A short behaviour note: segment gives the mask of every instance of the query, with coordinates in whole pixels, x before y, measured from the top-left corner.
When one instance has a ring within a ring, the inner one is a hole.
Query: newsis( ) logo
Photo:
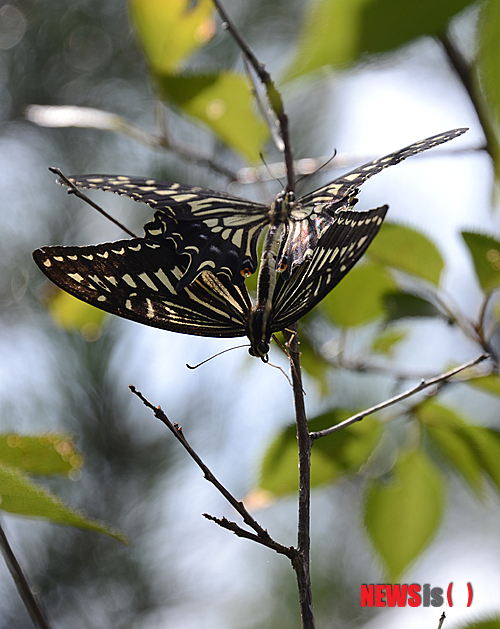
[[[445,592],[443,588],[439,587],[431,587],[429,583],[422,585],[414,583],[410,584],[361,584],[361,607],[403,607],[407,606],[414,607],[424,606],[441,607],[445,602]],[[453,607],[452,591],[454,582],[450,582],[446,590],[446,601],[449,607]],[[471,605],[473,597],[473,591],[470,581],[467,585],[468,598],[467,601],[467,608]]]

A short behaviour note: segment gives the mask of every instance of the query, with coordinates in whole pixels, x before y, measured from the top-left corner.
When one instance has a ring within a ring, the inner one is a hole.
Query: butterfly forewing
[[[69,178],[72,183],[81,188],[109,191],[143,202],[156,210],[154,220],[144,226],[146,237],[171,239],[175,244],[177,254],[189,254],[185,273],[177,284],[178,290],[189,285],[203,269],[227,275],[235,285],[243,283],[245,276],[255,272],[257,265],[257,244],[260,233],[268,221],[269,207],[224,193],[202,188],[144,178],[110,175],[83,175]]]
[[[183,272],[175,284],[177,291],[188,286],[204,271],[227,277],[234,285],[242,284],[245,276],[257,269],[257,242],[262,229],[268,224],[279,221],[284,223],[277,266],[284,279],[289,279],[293,271],[312,255],[319,241],[335,220],[338,210],[350,211],[355,203],[358,189],[366,180],[382,170],[407,158],[446,142],[464,133],[467,129],[456,129],[420,141],[396,152],[363,165],[308,194],[295,203],[282,206],[291,209],[281,213],[274,212],[277,202],[271,206],[262,205],[227,194],[201,188],[143,178],[111,175],[87,175],[69,178],[75,185],[85,188],[93,188],[115,192],[145,203],[155,209],[155,219],[145,226],[146,238],[158,241],[172,240],[177,254],[188,256]]]
[[[107,312],[148,325],[186,334],[215,337],[233,337],[246,335],[246,321],[251,304],[246,288],[234,286],[225,278],[219,278],[208,272],[203,272],[190,287],[179,292],[175,288],[175,284],[186,268],[181,263],[185,257],[176,256],[171,243],[144,239],[132,239],[93,246],[79,247],[47,247],[34,251],[33,256],[38,266],[50,280],[74,296]]]
[[[385,206],[365,212],[345,211],[338,211],[334,217],[334,221],[319,241],[311,258],[300,267],[296,268],[290,279],[286,282],[280,275],[274,295],[271,322],[271,332],[279,331],[298,320],[308,312],[332,290],[362,256],[377,233],[385,217],[388,207]]]
[[[279,265],[285,269],[284,274],[285,279],[289,277],[294,267],[301,264],[306,257],[310,256],[322,235],[332,222],[336,209],[349,209],[355,201],[354,197],[363,183],[389,166],[395,165],[411,156],[422,152],[449,141],[463,134],[467,129],[462,128],[435,135],[410,145],[393,153],[367,163],[345,174],[326,185],[302,197],[297,204],[296,209],[292,214],[286,235],[282,240],[282,247],[279,259]]]

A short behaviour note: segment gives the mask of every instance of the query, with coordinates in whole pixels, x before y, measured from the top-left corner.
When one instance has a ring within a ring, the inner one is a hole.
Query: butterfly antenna
[[[284,186],[282,182],[278,177],[273,174],[272,170],[266,161],[263,154],[259,152],[259,156],[263,164],[267,170],[271,179],[272,179],[279,183],[281,187],[281,189],[284,189]]]
[[[229,348],[228,348],[217,353],[197,364],[193,366],[192,366],[187,363],[186,362],[186,367],[189,369],[193,370],[208,362],[214,358],[215,358],[227,352],[231,351],[235,349],[239,349],[244,347],[248,347],[251,345],[247,344],[243,344],[243,345],[236,346]]]
[[[299,178],[296,183],[298,184],[299,183],[303,180],[309,177],[313,176],[317,174],[331,162],[337,155],[337,151],[335,148],[334,152],[329,159],[328,159],[312,172],[303,174]]]
[[[60,180],[68,187],[68,193],[73,194],[88,204],[95,209],[105,217],[124,231],[133,238],[137,238],[137,235],[130,230],[95,203],[76,186],[59,168],[53,167],[49,167],[49,171],[59,176]]]

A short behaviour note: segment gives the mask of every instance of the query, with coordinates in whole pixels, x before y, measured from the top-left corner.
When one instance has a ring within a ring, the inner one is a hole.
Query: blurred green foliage
[[[180,174],[196,184],[222,187],[220,176],[180,165],[179,157],[158,158],[158,143],[141,152],[135,145],[118,143],[95,129],[46,130],[28,137],[22,118],[26,104],[76,105],[117,112],[144,131],[144,145],[155,122],[165,136],[196,138],[202,122],[202,147],[234,169],[244,158],[252,163],[269,144],[269,133],[254,102],[237,47],[218,25],[209,0],[164,2],[130,0],[133,30],[122,1],[14,0],[0,9],[0,116],[10,124],[5,139],[21,130],[44,166],[54,158],[74,171],[122,168],[153,169],[171,180]],[[32,208],[34,221],[17,219],[16,235],[29,226],[27,239],[13,245],[4,229],[1,278],[2,318],[9,324],[32,326],[46,335],[45,355],[57,354],[52,367],[58,388],[46,406],[33,399],[33,422],[61,421],[77,440],[86,462],[79,483],[54,483],[54,492],[99,519],[113,523],[102,532],[123,528],[140,550],[122,552],[112,540],[62,528],[42,541],[45,554],[34,571],[38,585],[58,622],[92,599],[102,627],[130,626],[150,612],[179,603],[174,575],[161,593],[152,558],[138,547],[153,545],[155,526],[165,526],[156,489],[176,461],[168,441],[133,427],[139,420],[123,400],[119,369],[113,361],[118,328],[102,327],[102,313],[72,307],[61,293],[48,306],[65,329],[56,333],[41,312],[40,278],[32,268],[30,251],[47,238],[52,242],[88,241],[87,219],[70,212],[51,189],[47,196],[28,179],[18,179],[4,220],[22,205]],[[366,384],[380,361],[391,386],[400,384],[398,357],[413,334],[420,334],[425,348],[425,333],[418,328],[419,320],[449,321],[468,347],[495,349],[500,312],[487,302],[500,286],[497,267],[499,246],[498,238],[468,231],[463,233],[479,295],[476,319],[449,304],[440,284],[448,263],[439,244],[411,227],[386,223],[363,261],[308,318],[301,330],[304,369],[321,394],[322,412],[310,420],[313,431],[333,425],[355,412],[338,403],[333,378],[349,365],[350,340],[356,338],[364,360],[355,367],[367,377],[352,385],[363,401],[383,395],[378,383]],[[475,496],[482,497],[490,486],[497,496],[500,486],[500,441],[498,420],[488,429],[462,408],[444,404],[439,388],[432,399],[420,398],[403,407],[398,406],[316,442],[313,449],[313,485],[319,488],[361,483],[365,530],[386,571],[376,575],[399,578],[434,538],[442,521],[449,471],[462,480]],[[490,125],[484,127],[489,153],[500,173],[496,134],[500,119],[500,11],[496,0],[473,3],[464,0],[441,3],[386,0],[323,0],[315,3],[253,2],[233,8],[251,45],[270,54],[290,98],[307,95],[307,108],[296,112],[295,129],[298,137],[311,115],[311,100],[318,109],[332,107],[321,99],[321,80],[345,68],[363,67],[429,34],[439,40],[462,9],[479,13],[469,71],[469,93]],[[80,520],[21,474],[70,473],[69,462],[36,437],[8,435],[5,440],[19,439],[21,457],[9,445],[5,452],[3,509],[99,530],[95,520]],[[268,445],[260,469],[260,487],[277,497],[294,493],[298,482],[295,428],[283,428]],[[331,569],[329,579],[339,579],[337,607],[332,611],[331,589],[319,582],[316,604],[325,619],[335,617],[340,626],[360,622],[352,584],[344,567]],[[468,395],[500,394],[498,374],[464,374]],[[283,581],[276,582],[275,621],[271,610],[261,626],[291,626],[299,621],[279,612]],[[23,618],[13,607],[5,612],[1,627],[23,627]],[[471,629],[493,629],[499,620],[470,624]],[[41,205],[52,207],[39,218]],[[12,406],[26,408],[18,398]],[[342,595],[351,602],[342,608]]]

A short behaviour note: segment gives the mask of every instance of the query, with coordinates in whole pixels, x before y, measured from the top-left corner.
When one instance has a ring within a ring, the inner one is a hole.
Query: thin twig
[[[298,338],[298,323],[295,324],[285,331],[290,336],[287,340],[289,351],[294,396],[299,458],[299,483],[297,555],[293,565],[296,573],[303,627],[305,629],[314,629],[315,625],[313,612],[312,593],[310,575],[310,506],[311,502],[310,475],[311,453],[312,441],[309,436],[300,368],[300,356]]]
[[[243,38],[241,34],[229,17],[219,0],[212,0],[224,24],[242,51],[243,54],[250,64],[265,87],[269,102],[279,122],[280,133],[284,146],[283,150],[287,174],[287,191],[294,191],[295,187],[295,176],[293,166],[293,154],[289,134],[289,124],[288,117],[285,111],[283,101],[281,96],[265,67],[263,63],[259,62],[254,54]]]
[[[256,532],[259,543],[264,545],[280,554],[286,555],[293,561],[297,551],[292,547],[286,547],[273,540],[267,531],[261,527],[245,508],[242,502],[237,500],[217,479],[189,444],[184,435],[181,427],[177,424],[171,422],[161,408],[153,406],[132,384],[128,387],[146,406],[152,410],[156,418],[165,424],[202,471],[206,480],[214,485],[217,489],[241,516],[244,522]]]
[[[243,538],[268,546],[259,536],[240,527],[240,526],[224,517],[220,519],[207,513],[201,514],[207,519],[217,524],[221,527],[232,532],[238,537]],[[291,559],[294,557],[297,551],[291,547],[287,548],[287,552],[284,552],[275,548],[272,549],[280,554],[284,554]]]
[[[436,629],[441,629],[443,624],[446,617],[445,612],[443,612],[439,620],[438,628]]]
[[[332,427],[316,432],[309,433],[312,441],[327,436],[363,419],[367,416],[397,403],[419,392],[428,387],[436,385],[449,379],[464,370],[476,365],[490,357],[489,354],[483,354],[475,359],[463,364],[460,366],[438,376],[427,380],[423,380],[416,386],[398,395],[359,413]]]
[[[209,169],[223,175],[233,182],[236,178],[236,173],[225,165],[179,142],[168,137],[165,132],[155,134],[131,122],[122,116],[94,108],[73,106],[53,106],[31,105],[26,108],[26,118],[39,126],[54,128],[66,127],[71,128],[90,128],[118,133],[151,148],[164,148],[169,150],[177,156],[186,161]]]
[[[36,599],[32,591],[20,565],[16,558],[7,538],[2,526],[0,524],[0,549],[9,570],[18,590],[20,596],[34,624],[41,629],[51,629],[47,618],[40,604]]]
[[[68,187],[68,193],[73,194],[90,205],[105,217],[124,231],[133,238],[137,238],[137,236],[130,230],[95,203],[86,195],[62,172],[60,168],[53,167],[49,167],[49,170],[60,177],[62,183]]]

